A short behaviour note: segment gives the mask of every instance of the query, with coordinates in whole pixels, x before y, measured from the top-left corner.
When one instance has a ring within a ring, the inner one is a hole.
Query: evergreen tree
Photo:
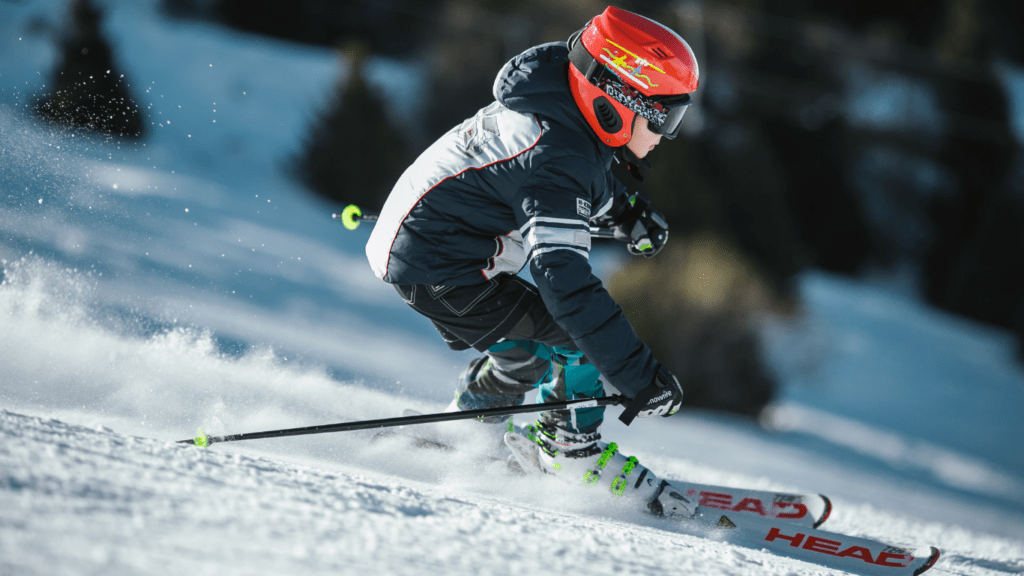
[[[382,205],[394,184],[413,158],[402,136],[392,127],[381,99],[370,90],[360,73],[364,59],[359,48],[347,51],[353,58],[353,72],[346,83],[339,86],[330,105],[314,123],[300,153],[294,160],[293,169],[299,179],[312,190],[333,201],[346,204],[355,203],[375,209]]]
[[[114,65],[110,46],[102,34],[102,15],[90,0],[74,0],[71,7],[72,31],[63,46],[63,61],[54,79],[55,92],[37,103],[36,112],[42,116],[59,123],[126,137],[141,137],[143,133],[143,119],[138,107],[130,96],[127,82]]]
[[[427,33],[439,0],[394,0],[386,2],[374,2],[363,0],[291,0],[285,3],[278,0],[209,0],[201,7],[191,10],[192,13],[210,12],[218,21],[235,28],[290,40],[333,47],[341,40],[357,40],[369,46],[374,53],[395,56],[408,55],[416,50],[422,34]],[[196,0],[165,0],[165,4],[173,9]]]

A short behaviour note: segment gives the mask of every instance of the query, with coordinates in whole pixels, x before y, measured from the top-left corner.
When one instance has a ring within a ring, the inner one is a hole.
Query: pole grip
[[[366,219],[362,211],[357,205],[352,204],[345,207],[341,213],[332,214],[332,218],[340,220],[346,229],[351,230],[357,229],[361,220]]]

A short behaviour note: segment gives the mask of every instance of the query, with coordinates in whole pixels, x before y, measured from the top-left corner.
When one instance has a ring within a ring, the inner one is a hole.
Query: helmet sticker
[[[659,85],[654,83],[648,75],[642,73],[645,66],[662,74],[666,72],[655,66],[645,59],[637,55],[616,43],[606,38],[605,41],[615,47],[616,51],[606,47],[602,50],[609,55],[601,54],[600,58],[614,69],[624,74],[626,78],[631,80],[644,89],[648,89]],[[633,66],[628,65],[626,61],[629,57],[633,57]],[[621,56],[617,54],[620,50],[623,54]],[[646,79],[645,83],[641,78]]]

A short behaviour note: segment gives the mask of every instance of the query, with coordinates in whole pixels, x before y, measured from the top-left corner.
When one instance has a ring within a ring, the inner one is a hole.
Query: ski
[[[665,487],[697,503],[696,514],[691,518],[666,518],[666,522],[674,522],[686,532],[757,550],[766,550],[777,555],[794,558],[827,567],[870,576],[917,576],[934,566],[941,552],[935,547],[895,545],[864,537],[843,535],[818,528],[831,516],[832,504],[826,496],[813,493],[793,493],[748,489],[667,479]],[[415,447],[446,452],[458,451],[457,447],[421,428],[399,427],[379,432],[374,437],[375,441],[392,437],[404,437]],[[502,458],[480,455],[485,462],[505,462]],[[525,450],[532,445],[523,435],[517,434]],[[518,466],[513,471],[520,475],[530,475]],[[406,410],[403,415],[417,415],[416,411]],[[651,513],[659,515],[652,507]]]
[[[931,568],[939,558],[939,549],[930,546],[914,547],[892,545],[868,538],[843,535],[810,527],[802,527],[773,519],[727,513],[712,509],[698,508],[697,514],[692,520],[709,529],[709,536],[742,546],[755,549],[765,549],[778,555],[795,558],[831,568],[872,576],[917,576]]]

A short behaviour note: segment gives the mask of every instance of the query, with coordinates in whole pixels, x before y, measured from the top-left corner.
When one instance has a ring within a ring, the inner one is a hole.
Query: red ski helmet
[[[633,121],[637,113],[646,118],[651,131],[673,139],[678,132],[684,112],[690,101],[689,93],[698,88],[698,67],[695,56],[686,42],[672,30],[648,18],[611,6],[569,39],[569,85],[577,105],[590,125],[603,142],[613,147],[625,146],[632,136]]]

